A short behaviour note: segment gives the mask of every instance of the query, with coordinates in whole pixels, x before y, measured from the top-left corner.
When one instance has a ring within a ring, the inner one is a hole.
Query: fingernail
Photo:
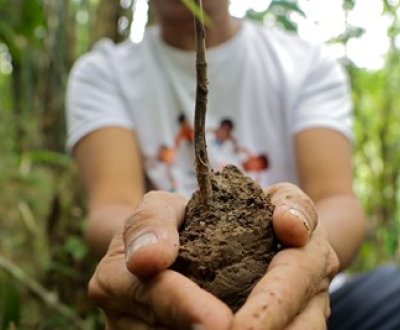
[[[191,330],[205,330],[205,327],[201,324],[193,324],[191,328]]]
[[[128,248],[127,251],[127,258],[129,259],[131,254],[136,251],[143,247],[148,246],[154,244],[158,242],[158,240],[157,236],[153,233],[146,233],[137,237]]]
[[[294,208],[290,208],[289,211],[289,213],[293,215],[297,218],[303,222],[303,224],[308,232],[310,232],[310,227],[307,220],[306,219],[303,213],[299,211],[300,210]]]

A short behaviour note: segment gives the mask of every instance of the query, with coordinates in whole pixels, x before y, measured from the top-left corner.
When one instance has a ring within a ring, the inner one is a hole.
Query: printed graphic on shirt
[[[243,170],[246,174],[254,179],[257,183],[261,183],[262,173],[267,171],[269,168],[269,160],[267,154],[255,154],[248,148],[239,143],[234,134],[235,124],[230,118],[225,118],[220,121],[219,126],[214,130],[206,132],[206,137],[207,141],[211,141],[208,145],[208,151],[211,165],[216,170],[221,170],[228,164],[234,164]]]
[[[255,181],[261,184],[263,174],[268,170],[270,165],[267,153],[255,154],[248,148],[242,146],[235,135],[235,124],[230,118],[222,118],[217,127],[206,130],[207,151],[212,168],[216,171],[220,171],[228,164],[234,164],[240,168]],[[185,115],[181,114],[177,119],[177,129],[174,140],[174,146],[159,145],[157,161],[164,165],[167,178],[169,182],[170,191],[187,191],[196,189],[197,184],[195,176],[194,163],[194,130],[188,121]]]

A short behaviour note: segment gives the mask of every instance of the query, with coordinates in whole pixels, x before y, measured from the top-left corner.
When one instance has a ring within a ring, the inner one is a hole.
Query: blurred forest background
[[[90,257],[84,238],[85,200],[74,163],[65,152],[64,92],[69,69],[79,55],[89,50],[96,40],[106,36],[118,42],[129,37],[135,9],[135,0],[0,0],[0,329],[104,329],[101,313],[91,305],[86,295],[86,286],[95,266],[94,260]],[[355,162],[356,190],[368,216],[369,228],[365,243],[351,269],[352,272],[364,271],[395,258],[399,243],[400,217],[399,211],[400,157],[400,43],[399,0],[382,0],[382,15],[388,19],[387,33],[390,43],[381,68],[372,70],[359,67],[345,56],[341,59],[351,78],[356,119],[355,126]],[[292,14],[305,15],[297,2],[288,0],[278,1],[273,0],[267,10],[260,12],[249,10],[246,14],[249,18],[265,22],[275,28],[296,31],[297,27]],[[349,24],[344,32],[328,42],[347,46],[350,41],[363,35],[363,29]],[[342,0],[343,12],[350,15],[357,1]],[[150,23],[154,19],[149,11]]]

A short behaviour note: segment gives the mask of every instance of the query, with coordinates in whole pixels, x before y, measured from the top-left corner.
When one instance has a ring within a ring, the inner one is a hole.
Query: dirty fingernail
[[[289,211],[290,215],[291,214],[297,218],[301,221],[303,222],[303,224],[308,232],[312,231],[310,229],[310,228],[309,224],[304,215],[304,214],[297,209],[294,208],[290,208]]]
[[[129,259],[132,253],[140,249],[140,248],[154,244],[158,242],[158,240],[157,236],[153,233],[146,233],[137,237],[127,249],[127,259]]]

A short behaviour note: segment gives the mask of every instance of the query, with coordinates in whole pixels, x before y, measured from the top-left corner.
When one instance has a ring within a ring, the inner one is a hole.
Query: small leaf
[[[72,162],[71,158],[64,154],[47,150],[38,150],[32,152],[28,154],[28,157],[30,157],[33,163],[42,163],[50,165],[56,165],[60,167],[65,169],[69,167],[72,163]]]
[[[275,0],[271,2],[269,9],[271,9],[274,7],[280,7],[285,9],[286,10],[290,11],[294,11],[303,16],[303,17],[307,17],[306,16],[303,10],[301,10],[297,3],[291,1],[283,0]]]
[[[297,30],[297,26],[285,16],[283,15],[278,15],[276,18],[278,22],[280,22],[287,31],[295,31]]]
[[[21,306],[20,295],[18,291],[11,281],[5,276],[0,276],[0,329],[8,329],[8,326],[12,323],[17,325],[20,319],[21,310]]]
[[[206,26],[210,26],[212,22],[210,18],[206,13],[201,11],[198,5],[192,0],[181,0],[181,1],[196,17],[198,19],[201,21],[204,21],[204,23]]]
[[[82,239],[76,236],[72,236],[67,239],[67,240],[64,246],[64,250],[72,255],[73,259],[77,261],[79,261],[83,260],[86,255],[87,255],[88,251],[87,245],[84,243]]]

